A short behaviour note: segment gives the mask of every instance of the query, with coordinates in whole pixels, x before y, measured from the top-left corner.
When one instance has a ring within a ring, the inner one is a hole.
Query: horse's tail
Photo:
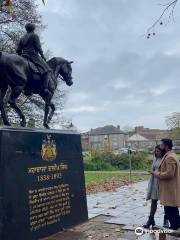
[[[2,52],[0,50],[0,58],[2,56]]]

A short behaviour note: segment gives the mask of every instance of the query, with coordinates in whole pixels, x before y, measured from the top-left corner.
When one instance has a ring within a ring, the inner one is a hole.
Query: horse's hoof
[[[23,121],[20,123],[21,127],[26,127],[26,122]]]
[[[51,121],[51,119],[48,119],[47,122],[48,125]]]
[[[44,124],[44,126],[46,129],[50,129],[50,128],[48,124]]]
[[[33,93],[27,90],[25,92],[24,90],[24,95],[28,97],[30,97],[34,94]]]
[[[4,123],[5,126],[10,126],[12,125],[8,122]]]

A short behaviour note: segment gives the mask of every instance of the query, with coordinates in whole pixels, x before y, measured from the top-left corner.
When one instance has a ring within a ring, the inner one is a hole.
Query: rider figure
[[[26,58],[34,63],[38,68],[39,72],[42,76],[43,80],[43,88],[46,93],[48,93],[48,84],[50,79],[50,75],[49,73],[51,70],[49,66],[46,62],[41,45],[40,40],[38,35],[34,33],[35,27],[35,25],[31,23],[27,23],[25,26],[25,28],[27,32],[20,40],[16,51],[18,55],[20,55]],[[40,57],[39,55],[40,53]]]

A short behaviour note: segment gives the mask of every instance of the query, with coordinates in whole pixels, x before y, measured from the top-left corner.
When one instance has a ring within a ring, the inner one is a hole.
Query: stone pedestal
[[[40,239],[55,233],[64,228],[69,228],[88,220],[86,196],[80,136],[81,135],[67,132],[50,130],[38,130],[18,128],[1,128],[0,131],[0,231],[2,240],[29,240]]]

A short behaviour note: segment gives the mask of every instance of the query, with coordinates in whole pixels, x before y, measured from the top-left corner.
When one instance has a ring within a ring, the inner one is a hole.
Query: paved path
[[[127,186],[121,187],[115,192],[111,193],[108,192],[104,193],[99,193],[88,196],[88,203],[89,219],[99,215],[109,215],[113,218],[107,222],[110,223],[123,224],[130,227],[139,226],[146,222],[149,215],[150,203],[145,201],[147,184],[147,180],[143,182],[141,182]],[[163,208],[159,204],[158,210],[156,216],[156,221],[158,225],[162,225],[163,217]]]
[[[105,222],[110,224],[126,225],[122,228],[125,230],[133,230],[137,227],[142,226],[146,222],[149,215],[150,206],[150,202],[147,203],[145,199],[146,195],[147,181],[143,181],[145,182],[141,182],[127,186],[121,187],[115,192],[111,193],[99,193],[92,195],[88,196],[88,203],[89,219],[93,218],[99,215],[104,215],[111,216],[110,220]],[[159,204],[157,212],[155,218],[156,224],[162,226],[163,220],[164,211],[163,207]],[[139,239],[152,239],[143,236]],[[179,239],[177,238],[167,238],[170,239]]]

